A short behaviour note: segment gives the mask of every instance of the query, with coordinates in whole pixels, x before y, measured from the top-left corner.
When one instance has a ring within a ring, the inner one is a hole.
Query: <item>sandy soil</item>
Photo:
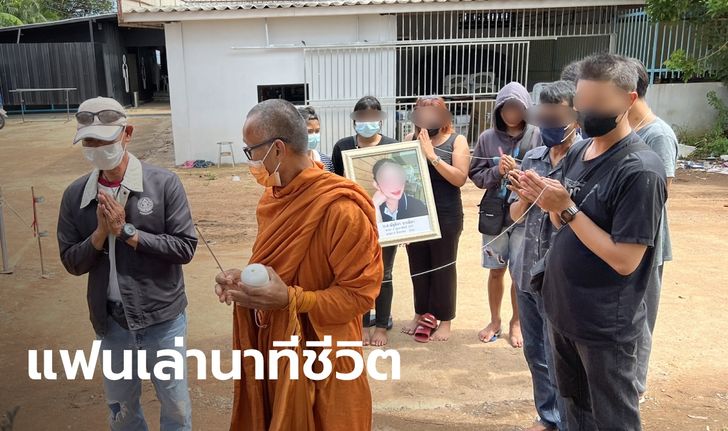
[[[85,297],[85,277],[69,276],[60,264],[54,229],[61,195],[66,185],[89,169],[79,150],[70,146],[74,125],[60,121],[19,122],[12,119],[0,133],[0,186],[8,204],[20,214],[19,218],[6,207],[5,216],[13,275],[0,275],[0,414],[19,406],[15,430],[104,430],[107,412],[100,379],[67,381],[60,375],[58,381],[30,381],[27,371],[28,349],[88,349],[94,336],[89,323]],[[675,261],[667,265],[651,371],[649,397],[642,410],[646,430],[728,430],[728,349],[722,338],[728,331],[725,309],[728,302],[728,250],[724,244],[728,225],[728,176],[680,172],[669,202]],[[459,275],[458,314],[450,342],[421,345],[394,330],[390,336],[390,347],[399,350],[403,361],[401,381],[373,382],[375,430],[519,430],[534,418],[530,377],[521,351],[511,348],[504,339],[486,346],[477,340],[477,332],[486,323],[485,271],[479,267],[480,242],[476,226],[476,205],[480,194],[471,183],[464,188],[466,216],[458,263]],[[247,260],[256,231],[253,208],[261,191],[244,169],[177,170],[186,187],[194,215],[224,266],[242,266]],[[193,262],[185,268],[189,299],[189,346],[204,350],[230,348],[231,309],[218,303],[212,293],[212,281],[217,269],[207,250],[201,245]],[[232,382],[191,380],[195,430],[227,430],[231,404]],[[137,128],[131,151],[153,163],[171,167],[172,154],[169,116],[146,116],[132,119]],[[405,251],[400,249],[395,266],[394,328],[399,328],[412,314],[412,296]],[[49,279],[41,279],[38,245],[32,234],[31,185],[46,201],[39,205],[39,224],[50,235],[41,241]],[[157,429],[159,406],[150,383],[144,386],[143,403],[152,429]],[[241,182],[232,181],[232,175],[240,175]],[[506,298],[503,310],[511,309]]]

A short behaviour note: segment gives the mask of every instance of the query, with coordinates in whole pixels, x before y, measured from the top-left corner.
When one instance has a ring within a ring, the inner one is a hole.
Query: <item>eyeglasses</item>
[[[96,113],[87,111],[82,111],[75,114],[78,123],[82,125],[87,126],[93,124],[95,117],[98,117],[99,121],[103,124],[111,124],[116,122],[123,118],[127,118],[124,113],[114,110],[103,110]]]
[[[262,143],[251,146],[247,146],[243,148],[243,151],[247,158],[251,161],[253,160],[252,153],[255,149],[271,144],[277,140],[280,140],[284,142],[288,142],[286,141],[288,140],[282,137],[276,137]]]

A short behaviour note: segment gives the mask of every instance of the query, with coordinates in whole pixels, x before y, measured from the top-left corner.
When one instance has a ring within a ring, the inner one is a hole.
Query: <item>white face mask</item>
[[[121,140],[114,143],[98,147],[83,147],[83,152],[86,159],[95,167],[100,170],[105,171],[111,170],[117,167],[121,162],[125,152]]]

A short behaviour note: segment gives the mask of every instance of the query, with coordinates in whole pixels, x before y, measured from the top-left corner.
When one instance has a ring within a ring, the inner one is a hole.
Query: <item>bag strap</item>
[[[642,150],[649,149],[648,145],[641,143],[632,143],[626,145],[612,154],[604,161],[588,170],[582,177],[584,184],[574,198],[578,206],[581,206],[586,197],[596,185],[607,173],[615,168],[624,158],[633,153]],[[564,166],[564,173],[566,173],[571,166],[575,157],[582,157],[589,145],[587,144],[579,151],[574,154],[574,157],[569,160],[564,160],[570,162],[568,166]]]

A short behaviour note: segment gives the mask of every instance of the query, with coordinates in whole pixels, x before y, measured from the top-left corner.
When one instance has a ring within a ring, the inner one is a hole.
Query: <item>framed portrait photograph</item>
[[[345,169],[345,176],[363,187],[375,203],[380,244],[384,247],[405,243],[410,243],[441,238],[438,219],[427,162],[422,152],[418,141],[407,142],[343,151],[342,155]]]

